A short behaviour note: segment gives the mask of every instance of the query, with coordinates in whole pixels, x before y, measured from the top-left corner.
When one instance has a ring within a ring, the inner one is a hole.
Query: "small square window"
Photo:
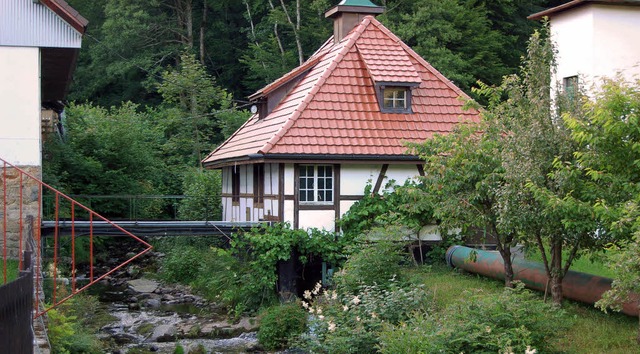
[[[411,85],[398,85],[400,84],[393,85],[377,84],[376,86],[377,96],[381,112],[386,113],[412,113],[411,104]]]
[[[401,109],[403,110],[407,108],[407,89],[398,87],[388,87],[383,90],[383,107],[389,109]]]

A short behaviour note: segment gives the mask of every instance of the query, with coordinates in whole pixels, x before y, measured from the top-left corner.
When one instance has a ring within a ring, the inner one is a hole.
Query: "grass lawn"
[[[18,273],[19,263],[17,260],[7,260],[7,282],[13,281],[14,280],[18,277]],[[3,284],[4,278],[4,272],[0,277],[0,284]],[[0,262],[5,262],[2,260],[0,260]],[[4,265],[2,265],[2,268],[4,268]]]
[[[570,329],[562,335],[556,344],[557,352],[570,354],[595,353],[640,353],[640,348],[635,341],[638,324],[638,319],[616,313],[612,314],[605,314],[589,305],[566,301],[563,307],[567,313],[566,320],[571,323]],[[434,295],[437,307],[436,311],[443,308],[463,296],[466,290],[497,294],[502,291],[503,282],[471,274],[463,274],[444,265],[435,265],[412,271],[412,276],[418,281],[423,283],[430,288]],[[553,327],[553,322],[548,324]],[[540,301],[544,301],[540,295]]]

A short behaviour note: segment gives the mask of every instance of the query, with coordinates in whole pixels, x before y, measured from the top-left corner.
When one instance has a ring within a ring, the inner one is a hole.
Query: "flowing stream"
[[[174,353],[179,345],[187,353],[237,353],[256,352],[258,347],[256,335],[257,326],[255,318],[244,318],[237,322],[230,322],[225,318],[223,310],[190,293],[188,288],[180,286],[165,286],[154,280],[142,278],[137,279],[118,277],[94,286],[90,292],[98,296],[100,301],[114,320],[101,328],[99,335],[108,346],[105,350],[110,353]]]

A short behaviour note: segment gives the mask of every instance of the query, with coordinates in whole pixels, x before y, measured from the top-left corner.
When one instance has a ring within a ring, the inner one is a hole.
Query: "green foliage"
[[[230,242],[229,249],[184,243],[163,247],[167,249],[167,254],[161,267],[161,277],[167,281],[189,284],[202,293],[209,299],[219,302],[228,308],[230,313],[237,316],[247,312],[254,312],[262,307],[275,303],[276,299],[277,266],[279,262],[289,260],[295,253],[304,265],[313,257],[319,257],[328,262],[336,264],[343,260],[345,241],[330,232],[315,230],[292,230],[288,224],[275,224],[254,229],[249,232],[234,235]]]
[[[636,232],[633,240],[626,243],[621,247],[613,245],[610,248],[610,262],[616,275],[611,288],[595,305],[605,311],[610,307],[616,310],[620,310],[622,305],[634,299],[635,294],[640,294],[640,232]],[[640,300],[635,299],[636,305],[640,306]],[[640,327],[638,340],[640,340]]]
[[[48,336],[54,353],[64,353],[74,354],[78,353],[95,354],[102,353],[102,349],[95,333],[104,324],[96,318],[104,311],[98,309],[98,301],[94,297],[82,295],[77,295],[56,308],[47,312],[48,320]]]
[[[222,208],[220,202],[221,198],[220,194],[222,189],[221,182],[221,172],[217,170],[210,171],[194,169],[185,173],[183,184],[183,192],[186,198],[181,203],[178,210],[179,216],[182,220],[221,220]]]
[[[365,187],[363,198],[356,202],[339,220],[339,225],[346,238],[355,238],[374,228],[392,224],[400,224],[412,229],[417,230],[421,227],[432,222],[432,205],[420,202],[421,194],[421,186],[411,180],[407,180],[404,185],[400,186],[393,181],[389,181],[379,194],[372,194],[373,185],[369,184]]]
[[[402,240],[402,229],[397,227],[388,227],[383,229],[374,229],[360,238],[352,247],[351,253],[339,272],[334,277],[335,286],[339,291],[352,293],[364,285],[377,283],[384,289],[389,279],[402,283],[404,279],[403,274],[403,267],[410,263],[407,250],[407,241]]]
[[[292,339],[305,332],[307,328],[307,312],[301,307],[299,303],[293,302],[285,304],[273,306],[266,309],[260,314],[260,326],[257,337],[260,344],[267,350],[273,350],[284,349],[288,347]]]
[[[67,134],[65,140],[53,138],[47,141],[44,146],[44,156],[48,162],[43,168],[44,180],[68,194],[119,195],[127,194],[132,195],[154,194],[162,184],[162,164],[157,148],[161,140],[161,132],[154,127],[148,114],[138,112],[138,106],[127,103],[118,108],[106,109],[87,104],[69,106],[66,111],[65,129]],[[123,211],[127,210],[126,201],[117,199],[104,199],[94,203],[93,208],[110,217],[124,217]],[[156,208],[150,207],[147,212],[141,212],[142,217],[153,218]]]
[[[515,289],[507,288],[498,296],[479,293],[474,295],[468,293],[437,316],[419,315],[400,325],[386,325],[380,336],[380,353],[433,353],[437,352],[450,353],[524,353],[547,352],[551,349],[552,338],[556,338],[567,328],[570,323],[564,313],[545,303],[529,292],[523,289],[523,285],[519,284]]]
[[[398,324],[409,319],[415,313],[425,313],[430,306],[429,295],[423,286],[411,285],[403,286],[393,279],[383,280],[386,284],[383,288],[375,283],[360,286],[356,292],[327,291],[321,296],[312,300],[311,295],[307,296],[308,302],[303,302],[303,306],[313,315],[310,326],[314,333],[301,336],[300,344],[303,348],[315,353],[363,353],[374,352],[374,348],[378,343],[378,336],[385,323],[390,324]]]

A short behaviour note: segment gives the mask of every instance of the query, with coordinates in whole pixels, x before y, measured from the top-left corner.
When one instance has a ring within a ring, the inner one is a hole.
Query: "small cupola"
[[[384,7],[373,4],[370,0],[342,0],[339,4],[329,10],[325,14],[325,18],[332,18],[334,21],[334,39],[335,43],[340,42],[356,25],[360,23],[365,16],[371,15],[375,16],[384,12]]]

